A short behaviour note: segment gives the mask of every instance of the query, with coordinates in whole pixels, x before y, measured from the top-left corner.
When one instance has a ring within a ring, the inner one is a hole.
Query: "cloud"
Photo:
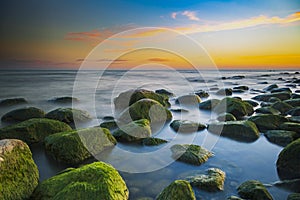
[[[126,62],[130,60],[127,59],[115,59],[115,60],[107,58],[100,59],[94,60],[90,60],[82,58],[78,58],[80,59],[76,59],[76,62],[84,62],[82,61],[89,62]]]
[[[172,19],[176,19],[176,17],[178,13],[177,12],[173,12],[172,14],[171,12],[171,17]]]
[[[190,11],[186,10],[186,11],[179,12],[175,12],[171,13],[171,17],[172,19],[176,19],[178,15],[181,15],[187,17],[189,20],[194,21],[200,21],[200,19],[196,16],[196,12],[194,11]]]
[[[154,57],[156,58],[152,58],[148,59],[148,61],[157,62],[165,62],[170,61],[170,60],[166,58]]]

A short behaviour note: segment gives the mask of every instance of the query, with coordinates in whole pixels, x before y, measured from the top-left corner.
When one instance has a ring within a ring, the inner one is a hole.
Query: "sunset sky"
[[[0,5],[0,34],[1,38],[0,59],[0,68],[5,69],[23,68],[46,69],[78,69],[83,61],[90,62],[93,67],[100,68],[112,62],[111,67],[118,69],[129,68],[151,63],[161,64],[172,67],[186,69],[193,63],[204,67],[209,64],[204,60],[210,59],[221,69],[239,68],[258,69],[300,68],[300,0],[226,0],[204,1],[188,0],[141,0],[137,1],[129,0],[115,0],[71,1],[61,0],[45,1],[29,0],[25,1],[3,0]],[[94,51],[92,56],[90,52],[101,43],[101,49]],[[159,48],[150,48],[153,44],[160,44]],[[193,39],[196,45],[189,44]]]

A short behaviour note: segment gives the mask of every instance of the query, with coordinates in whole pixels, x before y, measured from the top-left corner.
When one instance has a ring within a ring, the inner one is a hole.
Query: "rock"
[[[171,147],[172,155],[172,157],[176,160],[187,163],[195,165],[200,165],[207,161],[209,157],[213,156],[213,154],[200,146],[191,144],[192,145],[186,144],[176,144]]]
[[[23,142],[19,140],[11,139],[0,140],[0,198],[4,200],[9,199],[17,200],[28,199],[38,184],[39,176],[38,169],[32,158],[31,152],[28,146]]]
[[[250,115],[254,112],[253,107],[249,104],[239,99],[235,98],[225,97],[227,98],[222,99],[218,105],[214,108],[214,111],[218,113],[223,113],[225,112],[233,114],[236,118],[242,118],[243,116]]]
[[[106,121],[106,120],[110,121],[115,119],[114,118],[113,116],[104,116],[102,119]]]
[[[285,113],[290,115],[293,116],[300,116],[300,106],[295,108],[294,108],[290,110],[287,112]]]
[[[155,93],[162,95],[173,96],[175,96],[173,93],[168,91],[164,89],[157,89],[159,90],[155,90]]]
[[[92,118],[88,112],[82,110],[70,108],[60,108],[56,109],[47,113],[45,117],[49,119],[53,119],[64,122],[68,124],[72,124],[76,122],[85,122],[91,120]]]
[[[118,113],[121,112],[128,107],[142,99],[150,99],[160,103],[161,105],[165,107],[169,107],[170,105],[168,98],[166,95],[161,95],[152,91],[147,90],[143,89],[137,89],[135,90],[129,90],[122,93],[117,97],[114,100],[114,102],[115,108]]]
[[[300,94],[295,94],[294,92],[291,96],[291,99],[298,99],[299,101],[300,97]]]
[[[178,104],[185,106],[193,106],[198,105],[201,101],[200,97],[198,95],[194,94],[189,94],[191,95],[185,95],[181,96],[176,99],[175,103]]]
[[[150,124],[149,120],[145,119],[141,119],[141,120],[134,121],[121,127],[114,132],[113,135],[118,141],[123,142],[136,142],[140,141],[145,138],[151,137],[152,132],[151,131]]]
[[[237,86],[232,89],[236,90],[234,89],[240,90],[244,90],[245,91],[249,90],[249,87],[247,86]]]
[[[249,93],[253,94],[262,93],[266,93],[266,91],[262,90],[254,89],[250,89],[251,92]]]
[[[74,97],[65,96],[63,97],[57,97],[49,100],[50,102],[59,103],[66,103],[79,102],[79,99]]]
[[[72,129],[70,126],[62,122],[56,120],[46,119],[31,119],[20,123],[2,128],[0,130],[0,139],[19,139],[27,143],[28,144],[37,143],[43,141],[46,136],[56,133],[61,132],[67,131],[71,131]]]
[[[288,121],[285,117],[279,115],[265,114],[258,114],[260,115],[252,116],[247,120],[254,122],[259,130],[262,132],[264,132],[270,130],[274,130],[279,129],[279,128],[281,124]]]
[[[300,116],[293,116],[291,117],[290,117],[287,119],[291,122],[300,123]]]
[[[174,120],[170,125],[170,126],[174,131],[182,133],[191,133],[205,129],[206,127],[205,125],[200,123],[187,120]]]
[[[270,85],[262,90],[266,91],[271,91],[273,89],[278,88],[278,85],[277,84],[274,84]]]
[[[237,75],[230,77],[230,79],[234,79],[237,80],[245,78],[245,76],[243,75]]]
[[[156,199],[157,200],[196,200],[193,190],[189,182],[188,182],[184,180],[177,180],[173,182],[160,193]]]
[[[300,200],[300,193],[291,193],[293,194],[289,194],[287,200]]]
[[[216,92],[216,96],[217,95],[229,96],[232,95],[232,89],[230,88],[223,88],[225,89],[221,89]]]
[[[300,179],[291,179],[293,180],[288,180],[278,181],[274,183],[275,186],[281,188],[283,188],[290,191],[295,192],[300,192]]]
[[[46,180],[39,184],[33,194],[32,199],[40,200],[55,199],[90,199],[97,200],[112,199],[127,200],[129,197],[129,193],[126,185],[124,181],[116,169],[114,169],[111,165],[101,162],[94,162],[94,163],[85,165],[79,168],[69,168],[50,178]]]
[[[184,112],[185,113],[190,112],[188,110],[180,108],[175,108],[177,109],[170,109],[170,111],[177,113],[183,113]]]
[[[291,93],[287,92],[280,92],[276,93],[264,94],[253,97],[252,99],[260,101],[264,101],[266,102],[272,97],[276,97],[283,101],[284,100],[290,99],[291,95]]]
[[[285,100],[284,102],[294,107],[300,107],[300,99],[287,99],[289,100]]]
[[[268,84],[268,82],[266,81],[260,81],[262,82],[257,82],[257,84]]]
[[[281,102],[282,101],[278,98],[276,97],[272,97],[267,101],[273,103],[277,102]]]
[[[292,106],[284,102],[280,102],[282,101],[278,102],[275,102],[271,107],[277,110],[283,114],[285,114],[285,113],[293,108]]]
[[[253,122],[249,121],[230,121],[226,122],[218,122],[212,123],[208,125],[208,131],[215,134],[230,138],[238,141],[245,142],[252,142],[258,139],[259,137],[259,132],[256,126]]]
[[[291,88],[275,88],[270,91],[272,93],[283,92],[287,92],[291,93],[293,92],[289,89]]]
[[[284,147],[293,141],[297,138],[297,133],[293,131],[277,130],[270,130],[265,133],[266,138],[272,143],[279,145]]]
[[[263,107],[271,107],[273,104],[274,103],[268,102],[261,102],[260,106]]]
[[[104,129],[97,127],[89,128],[72,131],[57,133],[49,136],[45,138],[44,142],[46,151],[51,155],[58,161],[73,165],[78,164],[88,158],[92,157],[92,155],[96,155],[109,148],[113,147],[117,143],[114,137],[110,133],[108,129]]]
[[[22,108],[14,110],[13,110],[7,113],[2,116],[1,120],[5,122],[19,122],[34,118],[42,118],[45,116],[45,112],[42,110],[38,108],[32,107],[24,107],[26,108]]]
[[[211,99],[207,100],[203,102],[202,101],[199,105],[199,109],[206,110],[212,110],[215,106],[219,104],[220,100],[216,99]]]
[[[27,103],[27,100],[24,98],[10,98],[8,99],[0,100],[0,106],[10,106],[14,105]]]
[[[209,97],[209,96],[208,92],[207,92],[203,90],[199,90],[194,93],[201,98],[205,98]]]
[[[273,199],[271,195],[267,190],[264,185],[260,182],[256,180],[251,180],[243,183],[237,188],[239,196],[246,199],[259,200],[271,200]]]
[[[254,107],[258,106],[259,104],[257,102],[250,100],[244,100],[244,102],[246,102],[253,106]]]
[[[245,200],[243,199],[235,196],[231,196],[226,199],[228,200]]]
[[[110,121],[105,121],[100,124],[100,127],[110,129],[108,130],[113,130],[118,128],[118,125],[116,121],[114,120],[108,120]]]
[[[225,174],[226,173],[221,170],[216,168],[209,168],[207,171],[207,176],[206,174],[198,175],[192,177],[188,177],[187,179],[191,184],[191,185],[199,188],[199,189],[211,192],[220,191],[224,189]]]
[[[256,113],[266,114],[279,115],[281,114],[281,112],[275,109],[270,106],[265,106],[267,107],[261,107],[255,110]]]
[[[155,146],[169,142],[163,139],[158,138],[148,137],[149,138],[144,138],[142,141],[143,145],[148,146]]]
[[[247,90],[237,89],[233,89],[232,92],[235,93],[243,93]]]
[[[294,131],[300,134],[300,123],[290,122],[284,122],[286,123],[282,123],[280,126],[280,129],[290,131]]]
[[[218,115],[217,120],[222,122],[229,121],[236,121],[236,120],[235,116],[230,113],[220,113],[222,114]]]
[[[162,126],[167,122],[171,120],[172,119],[172,115],[170,111],[164,107],[158,102],[154,100],[148,99],[141,99],[133,104],[128,108],[126,109],[120,114],[119,121],[125,124],[129,123],[136,120],[143,119],[148,119],[151,123],[151,127],[154,125],[159,124]]]
[[[288,179],[299,179],[300,177],[300,170],[299,172],[300,166],[300,139],[297,139],[291,143],[286,146],[280,153],[277,160],[276,164],[279,177],[283,180]]]

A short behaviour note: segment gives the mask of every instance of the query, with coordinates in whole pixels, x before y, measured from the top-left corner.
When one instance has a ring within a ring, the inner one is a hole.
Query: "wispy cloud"
[[[157,62],[164,62],[171,61],[169,59],[165,58],[157,57],[153,57],[155,58],[149,58],[148,61]]]
[[[177,12],[173,12],[172,14],[171,12],[171,17],[172,19],[176,19],[176,17],[178,13]]]
[[[171,13],[171,17],[172,19],[176,19],[178,15],[181,15],[186,17],[190,20],[195,21],[200,21],[200,18],[198,18],[196,12],[194,11],[184,10],[186,11],[176,12]]]

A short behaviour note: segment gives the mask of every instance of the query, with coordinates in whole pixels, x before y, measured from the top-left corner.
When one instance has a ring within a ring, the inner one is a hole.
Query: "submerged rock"
[[[185,106],[191,106],[195,105],[194,106],[199,104],[201,101],[200,97],[198,95],[194,94],[189,94],[191,95],[185,95],[181,96],[176,99],[175,103]]]
[[[45,138],[45,147],[46,151],[54,157],[58,161],[73,165],[81,162],[88,158],[92,157],[92,155],[96,155],[100,153],[105,149],[113,147],[117,143],[114,137],[110,133],[108,129],[96,128],[88,128],[79,130],[57,133],[49,136]]]
[[[215,106],[219,104],[220,100],[216,99],[211,99],[207,100],[203,102],[202,101],[199,105],[199,109],[206,110],[212,110]]]
[[[11,139],[0,140],[0,198],[5,200],[8,199],[18,200],[29,199],[29,198],[36,187],[38,185],[39,175],[38,169],[32,158],[31,152],[28,146],[23,142],[19,140]]]
[[[149,138],[144,138],[142,141],[143,145],[148,146],[155,146],[169,142],[163,139],[158,138],[148,137]]]
[[[24,98],[10,98],[8,99],[0,100],[0,106],[10,106],[14,105],[27,103],[27,100]]]
[[[262,183],[256,180],[250,180],[241,184],[238,188],[238,193],[242,198],[254,200],[271,200],[273,199],[271,195],[266,188]]]
[[[19,122],[34,118],[42,118],[45,116],[45,112],[42,110],[38,108],[32,107],[24,107],[26,108],[22,108],[14,110],[13,110],[7,113],[2,116],[1,120],[5,122]]]
[[[233,94],[231,93],[233,92],[231,88],[223,88],[225,89],[221,89],[216,92],[217,95],[229,96]]]
[[[280,92],[276,93],[264,94],[253,97],[252,99],[260,101],[266,101],[264,102],[270,101],[268,100],[272,97],[276,97],[283,101],[284,100],[290,99],[291,97],[291,93],[287,92]]]
[[[174,120],[170,125],[170,126],[174,131],[184,133],[191,133],[205,129],[206,127],[205,125],[200,123],[187,120]]]
[[[34,192],[32,198],[38,200],[63,199],[85,199],[87,200],[92,199],[99,200],[110,199],[110,200],[114,199],[127,200],[129,196],[129,193],[126,185],[124,181],[116,169],[114,169],[111,165],[101,162],[94,162],[94,163],[86,165],[79,168],[69,168],[50,178],[40,183]]]
[[[260,115],[253,116],[247,119],[250,121],[254,122],[259,130],[262,132],[264,132],[270,130],[278,130],[281,124],[288,121],[285,117],[279,115],[265,114],[258,114]]]
[[[70,108],[58,108],[46,114],[46,118],[58,120],[64,122],[68,124],[71,124],[75,122],[85,122],[91,120],[92,118],[88,112],[82,110]]]
[[[177,180],[173,182],[167,187],[157,196],[156,200],[196,200],[193,190],[189,182],[188,182],[184,180]]]
[[[145,138],[151,137],[152,132],[151,131],[150,124],[149,120],[145,119],[141,119],[141,120],[134,121],[126,125],[122,126],[113,133],[113,135],[118,141],[123,142],[136,142],[140,141]]]
[[[226,173],[221,170],[216,168],[209,168],[207,171],[207,176],[206,174],[198,175],[192,177],[188,177],[187,180],[190,181],[191,185],[194,186],[198,187],[199,189],[204,190],[211,192],[219,191],[224,189],[225,174]]]
[[[252,142],[258,139],[259,137],[259,132],[256,126],[253,122],[249,121],[229,121],[227,122],[218,122],[212,123],[208,125],[208,131],[212,133],[216,134],[233,139],[238,141],[245,142]]]
[[[78,102],[79,100],[80,99],[73,97],[66,96],[62,97],[57,97],[49,100],[50,102],[59,103],[67,103]]]
[[[213,156],[213,154],[209,151],[205,149],[200,146],[191,144],[192,145],[184,144],[176,144],[171,147],[172,155],[172,157],[176,160],[187,163],[195,165],[200,165],[207,161],[209,157]]]
[[[222,122],[229,121],[236,121],[236,119],[234,115],[230,113],[220,113],[222,114],[218,115],[217,120]]]
[[[56,133],[61,132],[67,131],[71,131],[72,129],[70,126],[62,122],[56,120],[46,119],[42,118],[44,119],[32,119],[13,125],[5,127],[0,129],[0,139],[19,139],[29,144],[35,143],[43,141],[46,136]]]
[[[276,164],[279,177],[283,180],[288,179],[295,179],[300,178],[300,170],[299,172],[300,166],[300,139],[297,139],[291,143],[286,146],[280,153],[277,160]]]
[[[269,131],[268,131],[264,134],[266,137],[270,142],[284,147],[293,141],[297,138],[297,133],[293,131],[277,130],[271,130]]]

